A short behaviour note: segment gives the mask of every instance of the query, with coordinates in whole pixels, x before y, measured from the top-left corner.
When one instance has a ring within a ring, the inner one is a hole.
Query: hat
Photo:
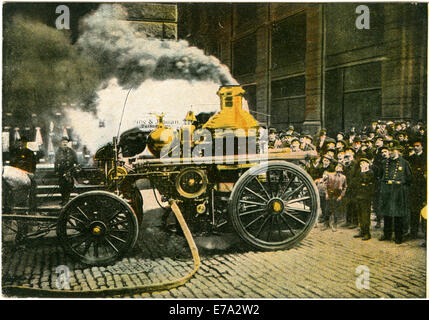
[[[335,165],[335,167],[340,166],[344,169],[344,164],[340,163],[342,162],[337,162]]]
[[[403,147],[402,146],[398,141],[394,140],[395,141],[392,141],[390,148],[393,152],[393,150],[397,150],[401,152],[403,151]]]
[[[345,133],[343,132],[338,132],[337,136],[338,135],[343,135],[341,136],[345,137]]]
[[[269,128],[269,132],[272,133],[276,133],[277,132],[276,128]]]
[[[66,136],[63,136],[61,139],[61,141],[68,141],[69,143],[70,139]]]
[[[294,130],[294,126],[293,125],[289,125],[291,126],[288,126],[288,130],[292,130],[293,131]]]
[[[335,146],[336,142],[334,139],[327,139],[326,142],[327,146],[329,144],[334,144]]]
[[[370,160],[366,158],[362,158],[358,161],[360,165],[361,162],[367,162],[369,165],[370,161]]]
[[[419,144],[423,145],[423,141],[421,139],[417,139],[413,141],[413,145],[418,144]]]
[[[333,161],[334,160],[332,156],[329,154],[325,154],[321,157],[323,161],[324,157],[325,158],[331,161]]]
[[[25,136],[21,136],[20,139],[17,140],[20,142],[27,142],[30,140]]]
[[[290,143],[291,144],[295,142],[301,143],[300,142],[298,138],[293,138]]]
[[[304,137],[312,141],[313,141],[313,137],[309,134],[305,134],[307,135],[304,135]]]
[[[347,148],[347,143],[343,140],[338,140],[336,143],[338,144],[339,143],[343,145],[345,149],[346,146]]]

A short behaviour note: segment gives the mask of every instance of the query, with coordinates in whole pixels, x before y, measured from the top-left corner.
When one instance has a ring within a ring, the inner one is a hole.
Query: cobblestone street
[[[233,236],[228,239],[231,246],[224,250],[210,250],[200,247],[201,266],[198,272],[184,285],[168,291],[120,295],[113,297],[156,298],[422,298],[426,297],[426,249],[419,246],[423,239],[408,241],[398,246],[393,242],[381,242],[376,240],[382,231],[372,231],[372,240],[364,241],[352,237],[357,230],[341,229],[336,232],[314,228],[307,237],[297,246],[287,251],[265,252],[258,252],[246,249]],[[84,290],[130,287],[180,278],[192,270],[192,259],[185,240],[179,236],[166,233],[160,229],[160,210],[154,200],[152,190],[145,190],[143,194],[145,201],[146,222],[135,249],[120,261],[110,266],[89,268],[76,263],[66,256],[55,237],[49,237],[28,243],[18,248],[3,244],[2,267],[2,285],[20,285],[30,287],[48,289],[56,289],[57,274],[55,269],[62,264],[70,269],[70,288],[77,291]],[[367,286],[359,286],[362,268],[370,272]],[[196,243],[200,244],[208,239],[195,238]]]

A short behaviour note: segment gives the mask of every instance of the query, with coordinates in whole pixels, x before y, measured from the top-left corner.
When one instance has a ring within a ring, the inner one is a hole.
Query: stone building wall
[[[214,55],[230,68],[235,78],[248,92],[252,111],[260,122],[282,129],[290,124],[314,132],[321,127],[326,127],[328,131],[349,130],[352,126],[359,127],[369,121],[377,119],[400,119],[417,120],[426,119],[426,108],[427,6],[423,4],[399,3],[366,3],[370,13],[370,29],[357,29],[355,22],[359,15],[356,11],[357,4],[301,4],[279,3],[235,4],[180,3],[178,7],[178,36]]]

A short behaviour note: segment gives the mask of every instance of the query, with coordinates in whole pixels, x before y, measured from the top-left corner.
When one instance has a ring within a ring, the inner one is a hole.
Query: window
[[[326,96],[325,101],[326,115],[326,127],[329,133],[344,130],[348,131],[353,126],[358,129],[371,121],[380,119],[381,113],[381,62],[372,62],[348,67],[332,69],[326,72]]]
[[[283,22],[279,24],[273,25],[272,32],[272,68],[274,69],[305,61],[306,45],[306,15],[302,13],[288,18]]]
[[[256,34],[251,34],[253,35],[238,40],[234,42],[233,47],[233,75],[237,76],[254,73],[256,66]]]
[[[304,120],[305,114],[305,76],[303,75],[280,80],[273,81],[271,85],[272,94],[271,113],[271,124],[280,129],[285,129],[288,125],[292,124],[298,128],[299,128]]]

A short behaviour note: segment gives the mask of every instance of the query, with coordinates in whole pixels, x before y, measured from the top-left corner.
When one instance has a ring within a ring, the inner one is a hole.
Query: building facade
[[[261,123],[281,129],[293,124],[298,129],[313,132],[324,126],[331,133],[355,127],[359,128],[370,121],[381,119],[389,120],[402,119],[414,121],[426,119],[427,81],[427,4],[398,3],[338,4],[249,3],[245,4],[235,3],[179,3],[178,8],[178,38],[186,40],[218,58],[231,69],[233,75],[246,91],[246,95],[251,111]]]

